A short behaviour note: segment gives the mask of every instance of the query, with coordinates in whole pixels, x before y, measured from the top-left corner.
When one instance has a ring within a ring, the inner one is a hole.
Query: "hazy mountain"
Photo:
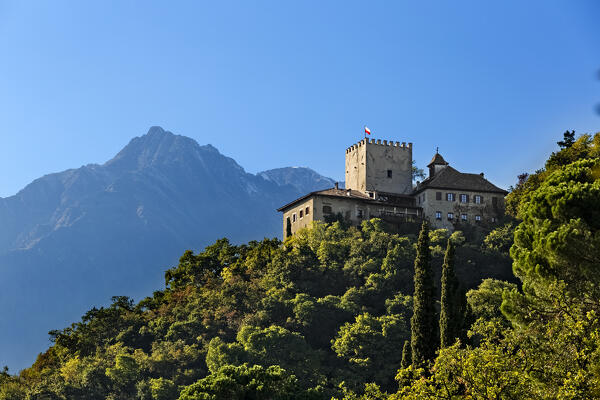
[[[331,187],[336,183],[331,179],[327,178],[308,168],[296,167],[288,167],[284,168],[279,168],[261,172],[256,174],[279,185],[290,185],[296,188],[299,192],[314,191],[324,188]],[[339,186],[343,186],[341,182]]]
[[[332,187],[335,182],[307,168],[279,168],[254,175],[247,172],[232,159],[223,155],[211,145],[201,146],[192,139],[167,132],[154,126],[145,136],[135,138],[112,159],[102,165],[93,164],[45,176],[34,181],[14,196],[0,199],[0,268],[3,278],[0,282],[0,365],[7,364],[14,370],[29,365],[37,354],[48,346],[47,330],[62,328],[77,319],[92,306],[106,304],[112,295],[144,296],[163,286],[163,271],[176,263],[185,249],[199,250],[219,237],[229,237],[234,243],[281,235],[281,217],[275,209],[307,192]]]

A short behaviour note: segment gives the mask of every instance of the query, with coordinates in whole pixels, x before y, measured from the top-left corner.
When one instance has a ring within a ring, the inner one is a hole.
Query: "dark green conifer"
[[[558,141],[557,143],[561,149],[563,149],[571,147],[575,142],[575,132],[574,130],[570,131],[567,130],[563,135],[563,139],[562,141]]]
[[[461,301],[462,294],[460,290],[459,283],[455,273],[454,262],[454,256],[455,252],[453,243],[449,238],[442,268],[441,285],[441,306],[439,322],[440,336],[440,348],[451,346],[459,335],[462,327],[463,313],[463,305]]]
[[[430,263],[431,258],[429,244],[429,226],[427,221],[424,220],[417,244],[417,255],[415,261],[414,281],[413,314],[411,321],[411,338],[412,364],[416,367],[423,367],[430,360],[434,358],[436,349],[437,323],[435,316],[435,303],[434,294],[433,275]]]
[[[287,218],[286,227],[286,237],[288,237],[292,236],[292,227],[291,222],[289,217]]]
[[[406,340],[404,343],[402,353],[401,368],[407,368],[412,363],[411,350],[411,346],[409,340]]]

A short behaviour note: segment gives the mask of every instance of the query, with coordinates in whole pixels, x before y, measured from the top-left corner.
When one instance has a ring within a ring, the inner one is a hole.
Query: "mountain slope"
[[[199,250],[219,237],[229,237],[234,243],[281,235],[281,217],[274,209],[307,192],[333,186],[333,182],[306,168],[283,168],[254,175],[248,173],[232,159],[224,156],[211,145],[201,146],[192,139],[152,127],[146,135],[135,138],[112,159],[102,165],[93,164],[39,178],[14,196],[0,200],[0,269],[4,278],[0,283],[0,362],[14,369],[31,363],[36,354],[47,346],[47,337],[42,332],[63,327],[92,306],[104,304],[114,295],[138,296],[162,287],[164,270],[176,262],[185,249]],[[294,176],[294,179],[275,179],[279,176]]]

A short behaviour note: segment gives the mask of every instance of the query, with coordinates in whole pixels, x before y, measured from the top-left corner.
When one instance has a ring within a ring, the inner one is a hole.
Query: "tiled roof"
[[[293,205],[310,197],[310,196],[317,195],[329,197],[339,197],[356,199],[365,200],[372,200],[369,196],[361,192],[355,190],[347,189],[341,189],[332,188],[324,190],[315,191],[301,197],[277,209],[277,211],[281,211]]]
[[[312,192],[293,201],[277,209],[277,211],[282,211],[312,196],[336,197],[370,202],[379,204],[384,203],[391,205],[396,205],[404,207],[414,207],[414,198],[409,195],[395,194],[379,192],[377,194],[378,198],[374,199],[362,192],[356,190],[331,188],[324,190]],[[408,202],[412,204],[407,204]]]
[[[439,171],[432,177],[428,178],[419,184],[415,191],[416,192],[420,192],[425,189],[429,188],[433,188],[457,190],[463,190],[501,193],[507,195],[507,191],[496,186],[479,174],[462,173],[451,167],[447,166]]]

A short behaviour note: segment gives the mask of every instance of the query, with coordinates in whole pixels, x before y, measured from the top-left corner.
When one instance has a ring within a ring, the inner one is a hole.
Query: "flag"
[[[364,127],[365,133],[366,134],[370,135],[371,133],[370,129],[366,126]]]

